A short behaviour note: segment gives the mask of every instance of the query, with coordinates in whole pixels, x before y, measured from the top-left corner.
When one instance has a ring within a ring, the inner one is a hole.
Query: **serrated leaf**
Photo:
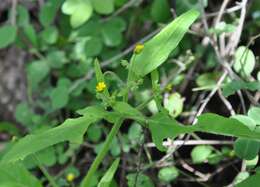
[[[76,143],[78,144],[82,142],[83,136],[88,128],[90,124],[104,117],[102,114],[105,114],[104,109],[98,106],[92,106],[94,107],[89,107],[84,110],[84,116],[78,118],[72,119],[68,119],[60,125],[54,128],[47,130],[46,131],[28,135],[21,139],[16,143],[14,145],[4,156],[0,163],[1,164],[5,164],[16,161],[21,160],[28,156],[46,148],[61,142],[68,141],[72,143]]]
[[[162,151],[166,150],[162,143],[165,138],[174,138],[181,134],[187,133],[198,132],[203,132],[221,135],[229,136],[233,136],[243,138],[247,138],[253,140],[260,140],[260,129],[252,130],[247,126],[239,121],[235,119],[223,117],[216,114],[207,113],[202,115],[198,117],[198,120],[196,124],[192,126],[187,126],[182,125],[175,120],[162,113],[158,113],[150,119],[148,120],[149,126],[152,136],[153,141],[158,149]]]

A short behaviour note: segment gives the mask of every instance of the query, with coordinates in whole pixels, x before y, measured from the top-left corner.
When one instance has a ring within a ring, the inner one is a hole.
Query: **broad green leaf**
[[[238,173],[239,174],[235,177],[234,181],[234,184],[238,184],[248,178],[250,175],[247,171],[245,171]],[[247,186],[242,186],[245,187]]]
[[[47,130],[46,131],[28,135],[18,141],[10,150],[7,154],[6,153],[1,161],[1,164],[4,164],[17,161],[18,160],[23,160],[25,157],[35,153],[43,149],[61,142],[68,141],[72,143],[81,143],[84,135],[90,124],[104,117],[102,114],[105,114],[104,110],[98,106],[92,106],[94,107],[89,107],[84,110],[84,116],[78,118],[72,119],[68,119],[60,125],[54,128]]]
[[[54,109],[58,109],[62,108],[66,106],[69,100],[69,91],[68,87],[64,86],[59,86],[55,88],[54,88],[51,93],[50,96],[51,101],[52,105],[53,110]]]
[[[101,127],[98,123],[98,125],[91,125],[88,130],[87,132],[87,136],[88,140],[89,140],[93,142],[97,142],[101,139],[102,133]]]
[[[198,117],[198,121],[195,125],[191,126],[187,126],[182,125],[175,120],[162,113],[158,113],[150,119],[148,120],[149,126],[152,136],[153,141],[158,149],[162,151],[166,150],[164,146],[162,145],[162,141],[166,138],[174,138],[181,134],[195,132],[203,132],[222,135],[229,136],[233,136],[243,138],[247,138],[253,140],[260,140],[260,133],[259,129],[252,130],[246,125],[235,119],[223,117],[216,114],[207,113],[202,115]]]
[[[94,9],[97,13],[106,15],[112,13],[114,10],[114,0],[101,0],[103,1],[97,0],[91,0],[92,4]]]
[[[43,40],[45,42],[48,44],[53,44],[58,40],[59,32],[58,34],[58,29],[56,27],[52,26],[48,27],[45,29],[40,33]]]
[[[94,37],[90,38],[87,42],[86,40],[85,46],[85,50],[86,56],[90,57],[99,55],[102,50],[103,46],[102,40],[100,38],[96,37]]]
[[[115,47],[121,44],[121,43],[123,39],[123,37],[120,30],[112,25],[111,25],[108,23],[103,25],[101,33],[102,35],[103,40],[106,46],[111,47]]]
[[[248,113],[248,117],[249,117],[254,120],[257,125],[260,125],[260,107],[253,107],[249,109]]]
[[[256,173],[256,174],[249,177],[244,180],[236,185],[236,187],[247,187],[258,186],[260,182],[260,173]]]
[[[164,22],[166,21],[171,17],[171,13],[169,4],[167,0],[153,0],[151,7],[151,15],[154,21],[157,22]]]
[[[184,97],[183,99],[180,94],[176,92],[176,93],[171,94],[169,97],[164,100],[164,107],[169,111],[169,115],[173,117],[176,117],[180,115],[183,110]]]
[[[98,187],[110,187],[111,182],[118,167],[120,160],[119,158],[115,160],[110,167],[106,172],[105,174],[100,181],[98,185]]]
[[[33,89],[37,88],[39,83],[49,74],[50,69],[47,62],[43,60],[38,60],[40,61],[35,61],[29,64],[27,68],[27,72],[28,80],[31,85],[31,86]]]
[[[190,26],[196,19],[200,14],[194,10],[190,10],[177,18],[172,22],[168,25],[159,33],[150,40],[144,44],[144,50],[139,54],[135,54],[132,56],[130,68],[131,73],[129,79],[131,80],[138,76],[142,77],[151,72],[161,65],[167,59],[170,54],[177,46]]]
[[[221,74],[222,73],[217,72],[214,72],[210,73],[206,73],[199,75],[200,76],[196,79],[196,83],[199,87],[203,87],[208,89],[212,89],[216,84],[218,79],[220,78]]]
[[[112,106],[114,110],[123,116],[125,116],[125,118],[139,119],[142,121],[144,120],[144,117],[141,112],[131,106],[127,103],[123,102],[117,102]]]
[[[232,118],[236,119],[248,127],[249,129],[254,130],[256,127],[256,122],[255,124],[254,120],[247,116],[243,115],[234,115],[230,118]]]
[[[235,92],[240,90],[243,89],[247,90],[254,91],[260,90],[260,83],[259,81],[249,82],[240,81],[234,80],[234,81],[227,83],[223,86],[223,94],[226,98],[227,97],[234,94]]]
[[[0,27],[0,49],[7,47],[15,41],[16,37],[17,28],[14,26],[7,25]]]
[[[250,76],[251,72],[254,70],[255,62],[255,57],[252,51],[244,46],[239,46],[241,47],[238,47],[235,53],[235,62],[233,66],[236,72],[240,73],[243,76]]]
[[[80,26],[84,23],[91,17],[93,10],[90,0],[67,0],[63,3],[62,8],[62,12],[65,14],[70,15],[70,22],[72,27],[75,28]]]
[[[49,1],[45,3],[41,8],[39,14],[39,20],[42,25],[42,26],[46,27],[50,26],[53,22],[55,18],[57,10],[57,8],[55,4],[55,1]]]
[[[158,176],[159,179],[164,182],[168,183],[174,180],[179,176],[179,172],[177,168],[175,167],[166,167],[161,169],[160,170]]]
[[[152,181],[148,176],[141,173],[135,174],[137,173],[131,173],[133,174],[129,174],[125,177],[127,178],[127,183],[128,187],[154,187],[154,185]]]
[[[52,51],[47,54],[47,60],[50,67],[56,69],[62,68],[64,65],[64,64],[68,62],[68,59],[67,59],[64,51],[60,51],[58,50],[56,51]]]
[[[260,146],[260,142],[248,139],[242,138],[240,138],[235,141],[234,148],[236,155],[243,159],[247,160],[251,160],[257,156],[259,151]]]
[[[195,165],[196,164],[202,163],[208,159],[212,152],[212,148],[213,147],[204,145],[200,145],[195,147],[192,149],[191,155],[192,161]]]
[[[0,170],[0,187],[42,187],[41,182],[34,177],[21,163],[13,163],[9,164],[1,165]]]

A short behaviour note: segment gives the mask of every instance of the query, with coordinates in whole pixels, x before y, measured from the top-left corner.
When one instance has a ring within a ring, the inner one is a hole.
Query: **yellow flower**
[[[96,86],[96,90],[97,92],[101,92],[105,90],[106,86],[105,82],[98,82]]]
[[[144,45],[142,44],[136,44],[135,48],[134,49],[134,53],[137,54],[141,53],[143,51]]]
[[[68,173],[66,177],[66,179],[68,182],[72,182],[75,178],[75,175],[72,173]]]

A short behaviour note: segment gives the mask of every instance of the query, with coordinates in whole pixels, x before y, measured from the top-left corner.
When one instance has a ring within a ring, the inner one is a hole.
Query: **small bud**
[[[134,49],[134,53],[136,54],[140,54],[143,50],[144,49],[144,45],[142,44],[137,44]]]

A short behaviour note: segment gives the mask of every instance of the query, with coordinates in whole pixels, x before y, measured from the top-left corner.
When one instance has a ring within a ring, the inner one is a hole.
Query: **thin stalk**
[[[33,155],[35,161],[36,161],[39,168],[44,175],[47,179],[51,185],[53,187],[58,187],[58,186],[55,181],[54,179],[49,173],[46,168],[42,165],[40,161],[37,157],[36,155]]]
[[[91,166],[86,176],[86,178],[85,176],[81,185],[81,187],[89,187],[91,183],[90,182],[94,174],[98,168],[100,164],[106,155],[109,149],[113,139],[116,135],[122,124],[123,120],[122,118],[121,118],[117,120],[117,121],[114,125],[107,138],[104,144],[102,149],[101,150],[98,154]]]

